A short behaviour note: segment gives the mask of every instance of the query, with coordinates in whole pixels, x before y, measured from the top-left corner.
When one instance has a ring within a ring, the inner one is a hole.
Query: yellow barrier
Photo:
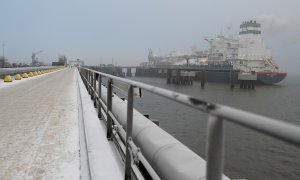
[[[16,74],[14,77],[15,80],[21,80],[22,79],[20,74]]]
[[[21,80],[22,78],[26,78],[35,76],[51,72],[54,72],[62,69],[64,68],[56,68],[54,69],[50,69],[38,71],[31,72],[27,73],[23,73],[22,75],[18,74],[17,73],[14,77],[15,80]],[[12,82],[13,80],[11,76],[10,75],[6,75],[4,79],[4,82]]]
[[[29,72],[28,76],[31,77],[33,77],[35,75],[31,72]]]
[[[4,79],[4,82],[12,82],[12,79],[10,75],[6,75]]]
[[[28,74],[27,73],[23,73],[22,76],[22,78],[28,78]]]

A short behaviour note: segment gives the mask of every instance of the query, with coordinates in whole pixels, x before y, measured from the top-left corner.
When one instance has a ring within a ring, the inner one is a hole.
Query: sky
[[[48,63],[57,60],[59,55],[64,55],[70,60],[83,59],[87,65],[95,65],[113,63],[119,65],[136,65],[147,60],[149,47],[156,53],[166,54],[173,50],[191,54],[191,46],[195,46],[199,49],[209,48],[204,38],[227,33],[227,27],[232,26],[230,33],[238,33],[241,21],[256,20],[262,24],[264,40],[268,47],[272,47],[274,60],[285,70],[292,73],[297,73],[300,68],[299,58],[300,46],[300,0],[185,0],[104,0],[0,0],[0,36],[1,48],[4,41],[5,57],[11,62],[31,62],[31,53],[43,50],[38,56],[39,60]]]

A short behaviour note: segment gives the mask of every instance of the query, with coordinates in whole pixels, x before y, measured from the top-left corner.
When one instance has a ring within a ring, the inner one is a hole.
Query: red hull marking
[[[257,74],[278,74],[287,75],[287,73],[285,72],[257,72]]]

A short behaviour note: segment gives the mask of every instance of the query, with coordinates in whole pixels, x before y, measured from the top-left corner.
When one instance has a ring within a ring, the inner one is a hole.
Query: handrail
[[[195,109],[216,115],[233,122],[258,131],[275,137],[289,142],[300,146],[300,127],[298,126],[283,122],[279,120],[256,114],[230,107],[218,104],[211,103],[206,101],[197,99],[187,95],[175,92],[161,88],[138,82],[127,79],[122,78],[111,75],[93,70],[81,67],[81,68],[104,76],[113,79],[118,80],[136,87],[138,87],[158,95],[165,97],[169,99],[191,107]],[[280,129],[285,129],[286,131],[282,132],[278,131]]]
[[[190,96],[150,85],[118,77],[111,75],[86,68],[80,67],[79,70],[85,70],[89,73],[106,77],[111,80],[116,80],[126,84],[130,87],[137,87],[169,99],[207,113],[209,114],[208,125],[207,155],[208,156],[207,163],[207,179],[222,179],[223,167],[223,131],[222,121],[225,120],[235,123],[254,130],[276,138],[290,143],[295,145],[300,146],[300,126],[290,124],[277,119],[270,118],[223,105],[211,103],[206,101],[194,98]]]

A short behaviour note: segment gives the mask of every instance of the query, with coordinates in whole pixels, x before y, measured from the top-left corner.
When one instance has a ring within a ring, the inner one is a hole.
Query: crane
[[[32,65],[38,65],[38,60],[36,56],[37,55],[43,52],[45,50],[40,50],[36,52],[33,52],[32,55]]]

